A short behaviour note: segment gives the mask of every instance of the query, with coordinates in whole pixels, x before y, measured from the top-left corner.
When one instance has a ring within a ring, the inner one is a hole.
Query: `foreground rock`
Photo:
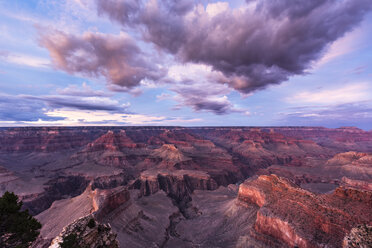
[[[84,247],[97,248],[101,247],[114,248],[118,248],[119,244],[116,238],[117,235],[112,232],[110,224],[101,224],[96,221],[92,215],[87,216],[79,219],[64,228],[62,232],[54,239],[49,247],[52,248],[60,248],[62,242],[66,242],[70,241],[72,243],[76,246]]]
[[[372,247],[372,226],[366,225],[360,225],[352,229],[351,232],[346,236],[345,237],[343,243],[343,248],[367,248]]]
[[[356,233],[350,229],[360,224],[372,224],[372,213],[367,209],[372,209],[372,192],[352,188],[340,187],[327,194],[315,194],[303,189],[286,179],[273,175],[264,175],[249,179],[239,185],[217,186],[206,172],[201,172],[156,170],[143,172],[138,180],[134,181],[138,188],[129,190],[122,186],[111,189],[93,189],[89,188],[80,196],[55,202],[50,209],[37,216],[43,224],[42,235],[48,239],[61,232],[63,226],[68,226],[81,216],[86,216],[92,213],[98,222],[109,224],[116,235],[121,247],[196,247],[200,248],[221,247],[233,248],[282,247],[317,247],[338,248],[342,246],[345,235]],[[360,238],[349,238],[359,243]]]
[[[264,175],[254,179],[246,180],[239,188],[238,198],[241,203],[248,206],[253,204],[259,207],[256,220],[252,234],[257,240],[262,240],[271,247],[279,247],[285,245],[301,247],[322,247],[326,245],[329,247],[341,247],[343,238],[350,230],[354,226],[360,223],[369,224],[372,219],[372,211],[365,211],[372,208],[372,192],[350,188],[339,187],[331,194],[316,195],[300,188],[287,180],[274,175]]]
[[[50,208],[38,215],[36,217],[42,225],[41,234],[35,247],[48,247],[52,239],[56,237],[65,227],[83,217],[93,213],[96,220],[101,221],[113,211],[128,203],[129,203],[130,197],[128,190],[124,187],[115,187],[117,188],[103,190],[99,189],[93,190],[90,184],[81,195],[69,199],[65,199],[54,202]]]

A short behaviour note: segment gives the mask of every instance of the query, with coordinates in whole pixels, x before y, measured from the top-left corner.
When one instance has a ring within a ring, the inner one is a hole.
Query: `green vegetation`
[[[0,247],[7,248],[24,248],[29,247],[32,242],[36,239],[40,232],[41,224],[32,216],[27,212],[29,210],[21,211],[22,201],[18,201],[18,196],[13,193],[5,192],[3,196],[0,199]]]

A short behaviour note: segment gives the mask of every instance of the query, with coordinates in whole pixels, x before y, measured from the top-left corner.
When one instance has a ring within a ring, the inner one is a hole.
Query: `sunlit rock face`
[[[247,205],[254,204],[261,208],[257,212],[257,216],[253,231],[258,238],[264,239],[268,236],[267,243],[280,241],[290,246],[307,247],[319,247],[326,244],[330,247],[341,247],[343,238],[352,227],[360,223],[370,223],[372,219],[372,213],[366,209],[372,209],[372,192],[359,189],[339,187],[331,194],[317,195],[302,189],[285,179],[274,175],[264,175],[254,179],[248,179],[239,187],[238,200]]]

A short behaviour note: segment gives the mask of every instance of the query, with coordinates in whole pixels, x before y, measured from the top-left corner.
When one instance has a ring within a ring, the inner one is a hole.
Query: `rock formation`
[[[372,219],[372,212],[365,209],[372,209],[372,192],[357,189],[345,188],[341,187],[337,188],[333,194],[316,195],[302,189],[285,179],[274,175],[264,175],[254,179],[249,179],[242,184],[239,189],[238,199],[243,204],[254,204],[261,208],[257,211],[257,217],[252,235],[259,239],[263,239],[266,243],[276,245],[281,242],[290,246],[307,247],[318,247],[326,245],[329,247],[340,247],[342,244],[342,239],[349,230],[355,225],[359,223],[369,223]]]
[[[113,233],[109,224],[101,224],[96,221],[92,215],[88,215],[77,220],[72,223],[64,228],[60,234],[53,240],[49,248],[61,248],[61,243],[69,241],[73,242],[81,247],[86,247],[97,248],[101,247],[114,248],[118,248],[119,244],[116,238],[117,235]]]
[[[108,216],[114,211],[126,204],[130,204],[130,197],[129,192],[126,187],[118,187],[111,189],[97,189],[93,190],[90,184],[81,195],[72,198],[55,201],[50,208],[35,217],[42,223],[41,235],[41,239],[38,240],[39,244],[47,244],[62,231],[62,229],[78,219],[88,215],[93,214],[94,218],[100,222]]]
[[[204,190],[213,190],[218,187],[217,183],[211,178],[211,176],[204,172],[198,171],[179,170],[175,171],[163,170],[149,170],[142,173],[138,180],[133,184],[133,188],[140,189],[140,194],[145,196],[156,193],[157,191],[162,190],[167,193],[173,195],[178,197],[176,198],[182,198],[182,196],[192,192],[197,189]]]
[[[349,234],[344,238],[343,243],[343,248],[367,248],[372,247],[372,226],[368,225],[359,225],[359,226],[352,228]]]
[[[178,163],[189,160],[191,159],[189,158],[182,153],[175,145],[171,144],[164,144],[159,148],[154,150],[152,154],[152,156],[156,158],[160,158],[162,161],[161,160],[162,165],[159,167],[166,167],[164,168],[172,167]]]
[[[0,128],[0,192],[12,191],[19,195],[27,209],[38,218],[43,225],[36,247],[44,247],[67,226],[82,217],[93,214],[98,222],[111,225],[122,247],[285,247],[289,246],[310,247],[341,247],[343,238],[357,225],[372,224],[371,208],[372,172],[372,133],[349,127],[333,129],[317,127],[141,127],[30,127],[26,128]]]
[[[116,187],[118,188],[102,190],[98,189],[97,189],[93,191],[93,207],[95,212],[95,216],[98,220],[102,219],[113,211],[127,203],[130,199],[130,195],[129,192],[126,187]]]

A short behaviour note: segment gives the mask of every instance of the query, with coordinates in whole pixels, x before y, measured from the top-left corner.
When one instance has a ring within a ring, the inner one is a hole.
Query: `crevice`
[[[163,241],[159,246],[160,248],[164,248],[168,242],[170,238],[174,238],[179,239],[183,242],[192,243],[192,241],[184,238],[181,238],[181,235],[177,232],[176,228],[179,223],[184,220],[187,219],[183,213],[179,211],[180,212],[175,212],[169,216],[169,224],[165,231],[165,236]]]

